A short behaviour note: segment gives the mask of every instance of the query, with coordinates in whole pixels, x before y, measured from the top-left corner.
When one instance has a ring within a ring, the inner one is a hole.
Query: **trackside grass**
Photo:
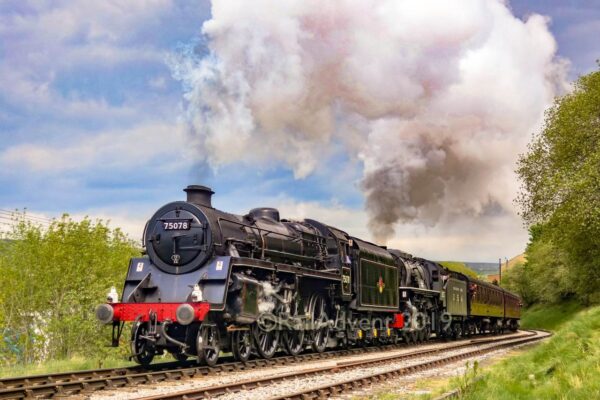
[[[574,318],[578,312],[584,309],[582,305],[574,300],[556,305],[534,305],[523,312],[521,323],[521,327],[524,329],[542,329],[555,331],[561,327],[566,322]]]
[[[355,396],[353,400],[429,400],[458,387],[465,391],[460,400],[557,399],[563,400],[580,399],[600,399],[600,306],[585,309],[575,301],[555,305],[536,305],[524,311],[521,323],[523,329],[544,329],[553,331],[555,335],[546,342],[512,351],[500,360],[489,360],[492,364],[485,367],[473,368],[473,364],[468,365],[468,371],[460,376],[451,379],[427,378],[418,380],[412,388],[404,393],[396,390],[392,393],[385,390],[370,396]]]
[[[489,371],[482,374],[482,379],[472,384],[461,398],[466,400],[493,399],[505,400],[514,399],[600,399],[600,305],[577,312],[567,321],[569,315],[560,315],[565,311],[576,311],[579,307],[570,303],[556,307],[533,309],[523,320],[530,327],[548,328],[557,327],[554,337],[522,354],[506,359],[492,367]]]
[[[67,360],[55,360],[37,364],[18,364],[10,366],[4,366],[0,367],[0,378],[56,373],[71,371],[77,371],[95,369],[100,367],[105,368],[115,368],[135,365],[135,364],[124,359],[108,358],[101,361],[97,359],[91,359],[77,356]],[[167,360],[172,362],[172,359]]]

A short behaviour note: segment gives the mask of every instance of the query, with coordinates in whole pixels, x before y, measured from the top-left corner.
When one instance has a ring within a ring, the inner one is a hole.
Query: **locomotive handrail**
[[[222,217],[218,217],[217,220],[221,233],[223,232],[221,221],[229,222],[229,223],[243,227],[256,230],[261,238],[262,242],[261,250],[262,252],[262,258],[264,258],[264,252],[266,247],[264,238],[270,234],[276,234],[288,238],[292,241],[311,243],[322,247],[325,243],[320,242],[317,240],[313,240],[307,239],[301,236],[297,237],[282,233],[258,227]],[[283,254],[289,254],[284,252],[277,252]],[[303,257],[302,255],[293,255]],[[326,237],[320,236],[324,239]],[[322,252],[321,254],[320,254],[322,259]],[[301,249],[304,250],[304,247]],[[270,251],[272,250],[266,249]]]
[[[218,217],[219,228],[221,226],[220,222],[223,221],[229,222],[233,224],[248,228],[255,229],[259,231],[267,232],[269,234],[277,234],[291,239],[313,243],[320,244],[319,241],[315,241],[300,237],[297,237],[278,232],[266,229],[251,225],[246,224],[236,221],[221,217]],[[324,238],[326,237],[320,236]],[[313,235],[316,236],[318,235]]]

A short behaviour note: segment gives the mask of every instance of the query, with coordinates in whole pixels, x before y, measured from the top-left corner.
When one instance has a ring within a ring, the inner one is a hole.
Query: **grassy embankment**
[[[600,306],[583,309],[577,302],[570,302],[559,305],[549,306],[534,306],[523,312],[522,327],[544,329],[554,331],[554,336],[545,342],[535,346],[512,351],[505,357],[489,366],[478,368],[477,373],[473,373],[472,364],[470,370],[462,376],[448,380],[443,378],[424,379],[417,382],[413,390],[430,393],[418,395],[410,392],[402,394],[392,393],[379,393],[369,398],[380,400],[415,399],[423,400],[434,398],[455,388],[466,387],[466,393],[459,398],[466,400],[511,399],[600,399]],[[361,400],[369,397],[356,397]]]
[[[583,310],[575,303],[567,303],[562,305],[549,307],[534,307],[526,312],[523,321],[523,327],[547,329],[555,331],[554,336],[547,341],[519,355],[504,360],[483,373],[481,379],[468,388],[466,394],[461,397],[466,400],[498,399],[600,399],[600,305]]]

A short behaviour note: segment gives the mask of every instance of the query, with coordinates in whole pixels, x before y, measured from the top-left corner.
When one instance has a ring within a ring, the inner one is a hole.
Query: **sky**
[[[134,239],[139,239],[146,219],[163,203],[184,198],[183,187],[193,183],[209,185],[216,192],[212,202],[217,208],[242,214],[257,206],[276,206],[285,217],[319,219],[343,229],[356,236],[373,239],[361,184],[366,160],[349,155],[337,141],[330,143],[315,167],[300,177],[297,169],[282,161],[258,162],[250,159],[236,160],[237,153],[219,149],[219,164],[197,155],[190,130],[189,107],[185,96],[191,92],[177,70],[182,55],[191,50],[200,58],[209,56],[201,29],[204,22],[212,18],[210,1],[162,0],[134,1],[4,1],[0,2],[0,211],[26,208],[31,215],[41,218],[53,218],[67,212],[77,218],[87,216],[111,220],[111,225],[121,227]],[[418,255],[439,260],[492,261],[522,253],[527,239],[526,232],[516,214],[490,213],[482,228],[480,218],[462,219],[455,224],[435,225],[412,221],[404,226],[400,221],[388,244]],[[512,0],[508,5],[516,17],[525,20],[535,13],[547,16],[549,29],[558,44],[557,56],[566,61],[568,80],[593,71],[600,54],[600,1]],[[269,154],[271,143],[256,140],[247,151]],[[516,194],[508,190],[507,199]]]

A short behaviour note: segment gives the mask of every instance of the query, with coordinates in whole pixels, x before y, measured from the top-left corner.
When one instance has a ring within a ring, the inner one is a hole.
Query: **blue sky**
[[[323,217],[330,215],[346,229],[358,228],[351,213],[362,209],[363,199],[357,183],[361,176],[361,163],[336,152],[319,171],[302,180],[296,180],[288,167],[275,164],[259,166],[234,163],[215,171],[188,155],[183,110],[181,84],[173,78],[166,59],[181,46],[199,42],[202,22],[211,16],[208,1],[69,1],[37,2],[4,0],[0,5],[0,209],[26,208],[32,212],[51,217],[67,212],[74,215],[109,218],[135,236],[153,209],[167,201],[183,198],[182,188],[191,183],[209,184],[217,193],[216,206],[238,213],[261,204],[282,206],[297,212],[305,207]],[[600,1],[516,0],[509,2],[515,14],[523,18],[534,12],[552,17],[551,29],[559,45],[559,54],[572,62],[571,78],[595,69],[595,61],[600,55]],[[495,256],[476,255],[481,261],[493,260]]]

